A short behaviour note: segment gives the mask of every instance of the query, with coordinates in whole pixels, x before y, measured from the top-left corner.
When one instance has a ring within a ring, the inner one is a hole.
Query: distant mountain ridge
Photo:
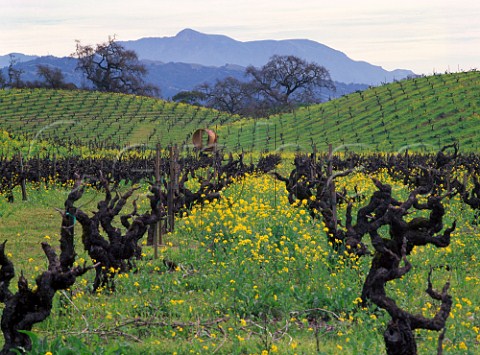
[[[228,64],[233,64],[245,67],[249,65],[260,66],[264,65],[272,55],[294,55],[306,60],[315,62],[327,68],[333,80],[345,83],[360,83],[370,85],[378,85],[385,82],[391,82],[395,80],[400,80],[415,74],[411,70],[400,69],[389,71],[379,66],[373,65],[363,61],[356,61],[351,59],[344,53],[317,42],[305,39],[273,40],[263,40],[242,42],[223,35],[206,34],[190,29],[183,29],[175,37],[142,38],[137,40],[120,42],[125,48],[134,50],[140,59],[165,62],[174,62],[193,63],[206,66],[214,66],[219,67]]]
[[[380,67],[364,62],[351,60],[346,54],[317,42],[304,39],[278,40],[268,40],[244,42],[238,41],[223,35],[205,34],[186,28],[173,37],[151,38],[143,38],[133,41],[118,42],[126,48],[134,50],[147,68],[148,72],[145,81],[161,88],[161,97],[167,99],[171,98],[180,91],[188,91],[205,82],[212,83],[230,76],[246,81],[245,67],[249,65],[263,66],[273,54],[285,55],[295,55],[308,61],[317,63],[326,67],[329,71],[336,87],[336,91],[322,90],[322,98],[326,100],[388,82],[402,79],[416,74],[409,70],[400,70],[388,71]],[[36,69],[39,64],[45,64],[61,70],[67,82],[71,82],[80,87],[92,86],[76,68],[77,59],[69,57],[36,56],[14,53],[0,56],[0,69],[7,78],[7,68],[12,58],[16,61],[15,67],[22,71],[22,81],[40,80]]]
[[[4,55],[0,55],[0,68],[4,67],[9,65],[12,58],[18,62],[24,62],[36,59],[39,56],[31,55],[26,55],[19,53],[9,53],[11,54]]]
[[[237,65],[226,65],[219,67],[208,66],[180,62],[176,63],[172,62],[166,63],[156,61],[142,60],[147,69],[147,73],[145,81],[159,87],[161,91],[161,97],[168,100],[181,91],[188,91],[193,89],[197,86],[206,82],[213,84],[216,80],[220,80],[230,76],[242,81],[246,80],[245,73],[245,68]],[[91,84],[85,79],[80,71],[76,70],[77,59],[69,57],[60,58],[52,56],[32,57],[33,59],[26,58],[22,56],[18,58],[18,62],[14,67],[22,71],[21,80],[32,82],[40,79],[37,72],[37,66],[41,64],[60,69],[64,76],[64,81],[68,83],[73,83],[78,87],[91,87]],[[347,84],[335,82],[336,91],[323,89],[322,94],[324,100],[341,96],[355,91],[367,89],[368,85],[364,84]],[[0,69],[4,76],[7,77],[7,65]]]

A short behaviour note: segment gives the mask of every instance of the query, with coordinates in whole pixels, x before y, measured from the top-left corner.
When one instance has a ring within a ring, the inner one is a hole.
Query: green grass
[[[289,206],[283,186],[268,176],[250,177],[227,188],[224,199],[193,210],[190,215],[178,220],[175,233],[165,236],[165,246],[160,249],[160,259],[154,259],[151,247],[144,247],[144,259],[137,263],[138,270],[117,277],[117,291],[113,294],[102,292],[90,294],[94,273],[86,273],[69,292],[60,292],[56,295],[52,315],[32,330],[40,339],[47,338],[47,344],[39,347],[41,355],[65,346],[54,343],[63,339],[78,350],[80,341],[91,352],[106,353],[119,346],[124,353],[187,354],[261,354],[265,350],[280,354],[313,354],[319,346],[319,354],[384,354],[382,333],[389,318],[383,311],[358,308],[357,301],[371,260],[367,257],[356,260],[333,253],[327,242],[322,222],[312,221],[303,208]],[[402,307],[412,312],[432,316],[438,304],[424,294],[429,266],[449,265],[451,271],[436,269],[433,279],[434,287],[439,289],[450,279],[454,306],[446,327],[445,354],[473,354],[479,352],[478,320],[480,297],[478,246],[479,227],[470,223],[474,214],[457,199],[448,202],[445,224],[449,226],[455,218],[458,226],[449,248],[422,247],[409,257],[414,269],[402,279],[389,284],[389,293]],[[52,245],[57,243],[61,218],[54,208],[62,208],[67,190],[29,187],[30,201],[21,202],[19,190],[15,191],[17,198],[13,205],[0,199],[0,235],[7,240],[7,252],[11,252],[17,273],[22,269],[30,281],[47,266],[39,244],[47,238]],[[437,332],[418,332],[419,354],[430,354],[436,350]],[[353,176],[339,180],[338,186],[356,184],[368,194],[374,185],[365,177]],[[79,202],[85,210],[93,210],[96,202],[102,195],[90,189]],[[168,272],[162,262],[163,257],[173,260],[181,266],[177,272]],[[405,196],[404,187],[394,184],[395,196]],[[88,259],[77,239],[78,258]],[[77,237],[82,232],[78,226]]]

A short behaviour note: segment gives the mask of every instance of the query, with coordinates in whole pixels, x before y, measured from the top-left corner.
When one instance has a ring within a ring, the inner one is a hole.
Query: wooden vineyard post
[[[172,164],[174,152],[173,151],[173,146],[170,146],[169,151],[169,183],[167,184],[168,188],[167,195],[167,229],[168,233],[173,231],[171,220],[171,216],[173,208],[173,183],[172,178],[173,164]]]
[[[168,222],[168,231],[173,233],[175,220],[174,217],[174,199],[178,186],[177,177],[178,179],[177,168],[178,150],[176,144],[170,147],[170,180],[167,197],[167,204],[168,212],[167,216]]]
[[[40,153],[39,155],[38,153],[37,158],[37,172],[36,170],[37,175],[37,179],[39,183],[40,183],[42,175],[41,172]]]
[[[315,143],[313,143],[312,150],[313,150],[312,159],[312,167],[310,170],[310,179],[313,181],[315,179],[315,175],[317,160],[317,148]]]
[[[336,196],[335,183],[334,179],[330,179],[333,175],[333,153],[332,144],[328,144],[328,161],[327,174],[329,181],[329,189],[331,197],[330,202],[331,200],[331,207],[333,218],[334,233],[336,234],[337,230],[337,221],[336,200]]]
[[[162,235],[162,229],[161,220],[160,220],[155,224],[153,234],[154,260],[158,258],[158,246],[159,244],[163,244]],[[156,184],[160,189],[160,172],[161,158],[160,153],[161,147],[159,143],[157,143],[156,148],[155,174]]]
[[[57,159],[55,151],[53,154],[52,170],[51,177],[52,175],[52,180],[55,180],[56,176],[56,161]]]
[[[21,177],[20,175],[21,180],[21,184],[22,198],[23,201],[27,201],[28,200],[26,188],[26,180],[25,176],[24,169],[22,154],[23,153],[19,152],[20,171]]]
[[[213,151],[213,167],[214,171],[213,176],[213,180],[217,182],[218,184],[219,180],[218,163],[219,163],[217,160],[218,154],[217,147],[215,144]]]
[[[275,122],[274,127],[274,152],[277,153],[277,127]],[[277,207],[277,179],[274,179],[274,192],[275,190],[274,199],[274,204],[275,210]],[[274,171],[276,172],[276,165]]]

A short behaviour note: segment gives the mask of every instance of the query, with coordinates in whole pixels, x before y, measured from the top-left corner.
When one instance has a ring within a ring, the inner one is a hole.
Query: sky
[[[480,69],[480,0],[403,0],[399,1],[379,0],[222,0],[4,0],[0,0],[0,56],[15,52],[36,55],[68,56],[75,51],[75,41],[79,40],[82,45],[102,43],[114,35],[121,41],[138,39],[144,37],[172,37],[186,27],[208,34],[222,34],[240,41],[271,39],[310,39],[341,51],[354,60],[362,60],[389,70],[398,69],[409,69],[418,74],[430,74],[475,69]]]

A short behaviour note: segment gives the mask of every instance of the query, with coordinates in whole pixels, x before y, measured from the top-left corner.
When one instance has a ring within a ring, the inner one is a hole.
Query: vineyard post
[[[68,155],[67,154],[66,170],[66,178],[69,179],[70,179],[70,156]],[[103,166],[101,166],[101,169],[103,169]],[[104,170],[99,170],[102,171]]]
[[[41,174],[41,168],[40,157],[40,153],[38,153],[37,158],[37,178],[39,183],[41,180],[42,175]]]
[[[274,125],[274,152],[277,152],[277,131],[276,122]],[[277,205],[277,179],[274,179],[274,192],[275,190],[274,199],[274,206],[276,209]],[[275,166],[275,170],[276,172],[276,168]]]
[[[212,159],[213,175],[212,179],[217,182],[218,182],[217,165],[217,159],[216,161],[217,155],[217,149],[216,144],[213,148],[212,153]]]
[[[168,219],[169,231],[173,233],[175,220],[174,219],[174,194],[178,186],[177,179],[178,174],[176,174],[177,159],[178,155],[177,144],[170,146],[170,182],[168,190],[167,202],[168,208]]]
[[[56,172],[56,160],[57,162],[56,152],[53,153],[52,171],[52,180],[55,180]]]
[[[173,172],[173,166],[174,150],[173,145],[170,145],[169,152],[170,153],[169,158],[169,184],[167,184],[168,188],[167,195],[167,216],[168,230],[169,232],[173,232],[172,218],[171,219],[173,208],[173,178],[172,180]]]
[[[155,224],[154,228],[153,237],[154,255],[154,259],[158,259],[158,247],[159,241],[161,245],[163,243],[162,238],[161,224],[161,220],[160,220]],[[161,161],[160,152],[161,148],[160,143],[157,143],[156,148],[155,174],[156,184],[160,189],[160,169]]]
[[[330,182],[329,180],[329,185],[331,197],[331,207],[333,218],[333,225],[335,229],[335,234],[337,230],[337,218],[336,203],[336,199],[335,182],[332,178]],[[333,151],[331,142],[328,146],[328,161],[327,174],[329,178],[333,175]]]
[[[312,150],[313,150],[312,159],[313,169],[310,170],[310,177],[312,181],[315,177],[314,172],[316,169],[317,160],[316,162],[317,154],[317,147],[315,143],[313,143]]]
[[[26,180],[24,172],[24,168],[22,154],[20,151],[18,155],[19,157],[20,166],[21,182],[22,200],[25,201],[29,200],[28,199],[27,197],[26,184]]]

